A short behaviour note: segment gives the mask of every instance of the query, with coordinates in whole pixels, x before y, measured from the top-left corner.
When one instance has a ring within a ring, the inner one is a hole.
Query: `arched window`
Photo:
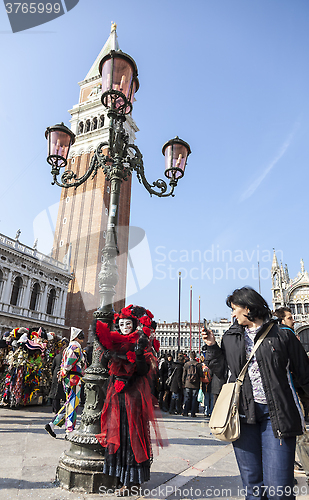
[[[30,301],[29,309],[35,311],[37,307],[38,301],[38,297],[40,292],[40,288],[39,283],[35,283],[33,288],[31,296]]]
[[[46,312],[47,314],[52,315],[53,313],[56,295],[56,290],[53,288],[51,288],[51,289],[48,296]]]
[[[296,313],[295,304],[289,304],[289,308],[291,309],[292,314],[295,314]]]
[[[92,123],[92,130],[96,130],[97,128],[97,119],[98,118],[94,117]]]
[[[22,285],[22,280],[20,276],[17,276],[14,281],[10,302],[11,305],[17,305]]]
[[[80,122],[78,126],[78,135],[83,133],[84,126],[83,122]]]
[[[304,312],[305,314],[309,314],[309,304],[307,303],[305,303],[304,306]]]
[[[85,133],[86,133],[90,131],[90,120],[88,120],[90,119],[86,120],[85,127]]]
[[[101,115],[99,119],[99,128],[102,128],[104,125],[104,115]]]
[[[302,314],[303,310],[302,308],[302,304],[298,303],[297,306],[297,314]]]
[[[172,346],[172,339],[173,338],[169,337],[169,346]]]
[[[173,337],[173,346],[176,346],[176,337]]]

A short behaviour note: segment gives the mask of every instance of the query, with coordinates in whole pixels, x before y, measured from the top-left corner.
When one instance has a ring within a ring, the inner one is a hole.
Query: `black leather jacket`
[[[274,434],[278,438],[282,438],[299,435],[303,433],[301,414],[295,399],[295,393],[289,381],[291,371],[299,384],[309,395],[309,360],[303,347],[291,330],[281,330],[274,321],[273,326],[255,354],[259,367],[269,411],[270,418]],[[206,356],[207,364],[218,377],[223,377],[226,369],[229,374],[229,382],[235,381],[246,361],[245,349],[244,328],[236,323],[222,336],[221,348],[216,344],[207,348]],[[242,388],[239,412],[247,423],[255,423],[255,414],[254,403],[250,379],[247,370]],[[270,324],[266,322],[256,336],[255,342]]]

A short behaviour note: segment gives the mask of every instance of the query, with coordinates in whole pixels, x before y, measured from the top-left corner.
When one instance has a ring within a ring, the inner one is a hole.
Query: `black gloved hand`
[[[136,355],[143,354],[145,348],[147,347],[149,339],[148,338],[144,333],[142,333],[139,338],[137,342],[137,344],[135,348]]]
[[[111,356],[111,351],[107,349],[106,349],[103,354],[104,360],[105,358],[108,362],[111,359],[112,355]]]
[[[107,368],[108,363],[112,356],[110,351],[106,349],[105,351],[104,349],[101,359],[101,361],[104,368]]]

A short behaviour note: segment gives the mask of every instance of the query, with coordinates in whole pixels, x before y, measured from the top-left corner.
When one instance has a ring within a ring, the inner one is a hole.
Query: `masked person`
[[[45,430],[53,437],[56,438],[56,434],[54,430],[54,426],[62,427],[64,423],[66,432],[70,432],[74,430],[77,416],[77,410],[80,400],[81,387],[82,383],[81,377],[83,376],[85,368],[85,358],[82,349],[82,344],[85,337],[81,329],[71,327],[70,343],[63,353],[58,379],[63,381],[64,388],[66,395],[66,402],[56,415],[54,419],[45,426]]]
[[[101,416],[101,433],[97,437],[100,443],[105,449],[105,459],[103,473],[118,478],[120,489],[115,492],[120,496],[126,495],[132,486],[137,486],[150,479],[150,468],[152,460],[152,449],[150,437],[150,422],[154,431],[156,445],[163,445],[155,415],[154,408],[155,402],[151,392],[151,385],[153,377],[157,370],[157,359],[153,352],[159,350],[159,343],[155,338],[156,324],[150,311],[138,306],[130,305],[115,315],[114,322],[116,331],[110,331],[107,324],[97,321],[95,325],[95,333],[104,350],[104,358],[109,370],[109,379],[106,397]]]
[[[52,400],[52,410],[54,413],[58,413],[61,407],[61,400],[65,401],[66,397],[62,381],[59,381],[59,373],[62,360],[63,352],[67,348],[69,343],[68,339],[64,337],[60,340],[61,349],[59,353],[54,357],[52,367],[51,369],[52,373],[52,382],[50,390],[48,397]]]

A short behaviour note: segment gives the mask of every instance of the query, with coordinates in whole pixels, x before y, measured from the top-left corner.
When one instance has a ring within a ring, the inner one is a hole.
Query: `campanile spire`
[[[101,268],[102,250],[105,245],[110,194],[110,182],[107,181],[101,169],[94,178],[90,178],[81,186],[76,189],[62,189],[55,234],[53,256],[62,261],[71,246],[71,267],[74,278],[70,282],[67,304],[66,319],[68,325],[75,325],[86,333],[92,321],[93,313],[100,304],[98,277]],[[79,102],[69,111],[71,115],[71,129],[76,136],[75,144],[71,148],[66,170],[72,170],[78,173],[78,176],[83,175],[87,170],[94,151],[100,143],[108,141],[109,133],[109,122],[106,109],[101,102],[102,85],[99,70],[99,64],[102,58],[112,50],[120,50],[116,30],[116,24],[112,23],[110,34],[99,54],[92,65],[84,80],[79,83],[80,89]],[[118,245],[120,254],[117,260],[119,279],[116,289],[115,304],[116,311],[124,306],[126,287],[126,278],[131,189],[131,176],[122,186],[119,205],[118,236]],[[135,143],[135,133],[138,129],[131,115],[127,115],[125,129],[129,136],[129,143]]]

